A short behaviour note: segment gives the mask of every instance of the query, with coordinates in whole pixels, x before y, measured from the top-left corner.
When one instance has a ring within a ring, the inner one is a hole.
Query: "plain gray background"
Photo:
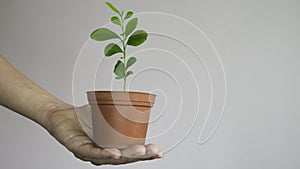
[[[228,93],[224,117],[220,126],[212,139],[204,145],[198,145],[199,128],[195,127],[184,141],[170,152],[161,160],[126,165],[121,168],[192,168],[223,169],[284,168],[295,169],[300,167],[299,159],[300,153],[299,97],[300,93],[299,63],[300,25],[300,2],[295,0],[265,0],[245,1],[231,0],[227,1],[215,0],[194,0],[180,1],[138,0],[116,1],[112,3],[124,9],[133,9],[138,12],[151,12],[155,11],[170,13],[187,19],[203,30],[212,41],[218,50],[224,65],[227,77]],[[81,48],[94,28],[107,23],[107,18],[112,14],[104,5],[104,1],[100,0],[85,1],[81,0],[51,0],[0,0],[0,52],[16,67],[34,81],[55,95],[68,103],[72,103],[72,78],[75,61]],[[6,109],[1,106],[0,123],[1,136],[0,143],[0,169],[35,168],[59,169],[64,168],[97,168],[89,164],[78,160],[43,129],[36,124]],[[163,140],[164,144],[171,140]],[[106,166],[102,168],[117,168]],[[189,118],[189,113],[184,115]]]

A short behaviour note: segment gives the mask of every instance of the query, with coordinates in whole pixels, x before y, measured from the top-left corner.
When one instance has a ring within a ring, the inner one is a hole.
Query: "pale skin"
[[[44,127],[54,138],[74,154],[74,156],[84,161],[88,161],[95,165],[99,165],[110,164],[114,165],[130,163],[145,160],[150,160],[163,157],[163,154],[157,146],[153,144],[143,145],[134,145],[124,149],[111,148],[109,149],[103,149],[96,146],[93,142],[84,132],[81,127],[77,118],[75,110],[73,106],[63,102],[29,79],[12,66],[4,57],[0,55],[0,105],[4,106],[13,111],[30,119]]]

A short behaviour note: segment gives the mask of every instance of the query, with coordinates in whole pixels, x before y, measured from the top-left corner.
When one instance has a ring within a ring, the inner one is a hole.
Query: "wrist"
[[[51,122],[51,117],[54,113],[62,110],[73,109],[73,106],[68,104],[61,101],[56,101],[54,102],[49,102],[41,107],[41,111],[40,109],[41,115],[39,119],[40,119],[38,123],[42,126],[47,130],[49,130],[50,126],[49,125],[50,120]]]

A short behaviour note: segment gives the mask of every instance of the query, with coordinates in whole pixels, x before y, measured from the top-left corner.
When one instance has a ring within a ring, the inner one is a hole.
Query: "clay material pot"
[[[92,114],[93,132],[94,142],[99,146],[103,148],[124,148],[128,146],[137,144],[144,145],[148,127],[148,124],[151,108],[153,106],[156,96],[152,94],[137,92],[108,91],[107,91],[91,91],[87,92],[88,100],[92,110]]]

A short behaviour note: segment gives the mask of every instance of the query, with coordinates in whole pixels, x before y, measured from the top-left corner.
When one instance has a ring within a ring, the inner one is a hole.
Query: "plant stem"
[[[127,68],[126,61],[126,47],[125,40],[126,42],[126,37],[124,29],[124,22],[123,15],[121,15],[121,24],[122,32],[123,40],[122,38],[123,52],[123,58],[125,70],[125,74],[123,78],[124,82],[123,83],[123,90],[125,93],[126,89],[126,80],[127,76],[126,78],[127,69],[126,66]]]
[[[126,72],[127,74],[126,67],[127,67],[126,60],[126,46],[123,45],[123,49],[124,51],[123,55],[124,63],[125,71],[124,81],[123,84],[124,82],[123,87],[124,93],[126,90],[126,77],[127,79]]]
[[[123,88],[124,93],[126,90],[126,76],[124,79]]]

